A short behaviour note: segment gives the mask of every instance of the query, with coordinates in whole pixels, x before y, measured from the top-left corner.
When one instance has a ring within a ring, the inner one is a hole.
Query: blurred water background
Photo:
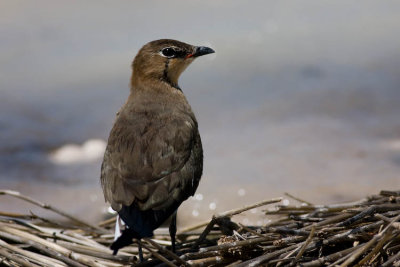
[[[103,150],[116,112],[129,94],[130,63],[139,48],[149,41],[162,38],[171,38],[197,45],[209,45],[218,53],[198,59],[181,75],[180,84],[198,118],[205,153],[204,174],[196,196],[185,203],[180,210],[181,225],[208,218],[214,213],[265,199],[280,196],[287,192],[315,203],[340,202],[354,200],[383,189],[400,189],[400,1],[280,1],[199,1],[1,1],[0,8],[0,188],[16,190],[52,204],[90,221],[100,220],[107,210],[100,188],[99,176]],[[3,195],[0,199],[0,209],[16,212],[26,212],[27,204]],[[261,210],[252,210],[254,216],[237,217],[245,223],[262,224]]]

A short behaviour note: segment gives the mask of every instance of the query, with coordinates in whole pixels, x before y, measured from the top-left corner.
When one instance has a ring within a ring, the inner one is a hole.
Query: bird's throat
[[[168,58],[165,63],[164,71],[163,72],[163,76],[162,80],[170,85],[170,86],[179,90],[181,90],[178,84],[178,80],[180,75],[182,72],[183,71],[178,72],[171,68],[170,67],[170,61]]]

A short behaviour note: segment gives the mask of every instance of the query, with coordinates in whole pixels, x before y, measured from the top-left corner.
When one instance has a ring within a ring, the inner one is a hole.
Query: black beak
[[[202,56],[208,54],[214,53],[216,52],[212,49],[208,47],[200,46],[198,47],[196,47],[195,50],[194,54],[192,54],[193,57],[197,57]]]

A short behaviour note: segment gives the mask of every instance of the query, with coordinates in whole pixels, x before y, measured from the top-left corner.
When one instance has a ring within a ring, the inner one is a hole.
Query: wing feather
[[[198,135],[197,130],[197,123],[192,116],[170,116],[166,115],[156,120],[150,114],[130,113],[128,117],[124,114],[119,115],[111,131],[102,166],[101,175],[101,181],[105,197],[115,210],[119,210],[122,205],[129,206],[135,201],[146,209],[159,205],[169,199],[182,179],[176,173],[182,169],[188,161],[191,155],[194,143],[194,137]]]

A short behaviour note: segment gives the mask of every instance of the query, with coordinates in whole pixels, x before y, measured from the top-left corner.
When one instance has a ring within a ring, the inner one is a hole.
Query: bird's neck
[[[140,91],[145,90],[160,91],[160,90],[164,91],[170,87],[172,91],[173,90],[177,90],[181,91],[181,89],[178,84],[178,79],[173,79],[168,75],[138,75],[137,73],[133,72],[131,79],[131,91],[140,90]]]
[[[142,84],[136,88],[132,88],[129,96],[127,101],[124,106],[125,106],[124,110],[131,110],[150,109],[154,111],[163,110],[174,110],[178,109],[185,112],[185,113],[192,114],[191,108],[188,103],[186,98],[183,93],[183,92],[167,84],[167,83],[158,81],[158,85],[153,84],[148,86]]]

